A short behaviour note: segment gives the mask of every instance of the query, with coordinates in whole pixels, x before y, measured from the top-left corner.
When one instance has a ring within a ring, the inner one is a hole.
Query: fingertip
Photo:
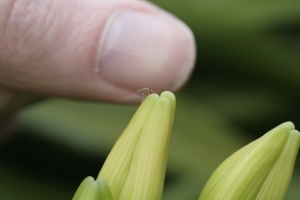
[[[105,34],[100,43],[97,67],[99,71],[101,78],[113,84],[125,86],[132,89],[138,85],[141,87],[147,87],[153,84],[156,89],[163,90],[168,90],[177,91],[187,81],[193,69],[195,58],[195,44],[193,35],[189,28],[177,19],[167,13],[162,11],[157,12],[123,11],[113,16],[106,28]]]
[[[13,4],[10,21],[5,28],[6,36],[0,39],[4,45],[0,46],[0,86],[11,89],[46,96],[52,96],[126,103],[135,103],[140,101],[140,95],[136,93],[138,89],[152,85],[155,89],[160,91],[169,90],[174,91],[181,87],[187,80],[192,70],[195,57],[195,45],[192,33],[182,22],[148,2],[128,0],[116,1],[105,0],[101,1],[57,1],[53,3],[41,1],[38,5],[29,0],[17,1]],[[26,15],[26,21],[21,17]],[[30,8],[30,13],[26,8]]]

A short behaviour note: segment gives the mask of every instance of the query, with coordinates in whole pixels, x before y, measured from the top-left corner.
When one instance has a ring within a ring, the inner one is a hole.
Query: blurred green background
[[[177,94],[177,108],[171,140],[171,147],[163,200],[188,200],[197,199],[206,181],[215,168],[226,158],[236,150],[283,122],[292,121],[296,126],[300,126],[299,111],[300,89],[300,1],[246,1],[241,2],[227,1],[175,0],[154,0],[153,2],[183,20],[194,31],[198,51],[196,67],[191,79],[184,89]],[[108,153],[136,110],[137,106],[103,104],[59,99],[49,99],[26,108],[20,114],[21,128],[16,136],[0,146],[0,199],[44,200],[51,199],[63,200],[71,199],[81,181],[87,176],[96,177]],[[294,174],[286,199],[300,199],[300,163],[297,159]]]

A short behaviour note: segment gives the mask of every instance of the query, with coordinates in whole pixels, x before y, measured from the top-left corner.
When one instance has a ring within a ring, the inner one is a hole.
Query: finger
[[[56,0],[1,0],[0,5],[0,88],[15,90],[43,95],[127,103],[139,102],[141,97],[134,91],[138,89],[152,85],[155,90],[169,90],[174,91],[180,88],[187,80],[192,70],[195,57],[194,39],[191,32],[184,24],[167,13],[147,2],[131,0],[104,0],[100,1],[70,0],[66,1]]]

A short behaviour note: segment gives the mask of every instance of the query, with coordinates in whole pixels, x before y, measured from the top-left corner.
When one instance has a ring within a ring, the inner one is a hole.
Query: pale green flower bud
[[[105,180],[101,178],[96,180],[93,179],[95,178],[89,177],[88,177],[84,179],[78,188],[72,200],[113,200],[111,192],[109,187]]]
[[[176,104],[175,96],[170,92],[163,92],[160,97],[156,94],[151,94],[145,99],[120,137],[109,154],[99,174],[98,178],[104,178],[110,187],[115,200],[156,200],[160,199],[162,194],[165,176],[170,136]]]
[[[294,124],[290,122],[286,122],[273,129],[260,138],[249,144],[236,152],[223,162],[214,172],[206,184],[198,200],[222,200],[226,199],[235,200],[281,200],[285,197],[291,178],[300,142],[300,133],[295,129]]]

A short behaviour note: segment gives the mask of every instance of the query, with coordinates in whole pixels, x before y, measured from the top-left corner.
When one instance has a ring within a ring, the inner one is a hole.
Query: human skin
[[[70,0],[66,1],[56,0],[0,0],[0,113],[16,99],[28,96],[57,97],[129,104],[141,102],[142,97],[136,90],[153,85],[154,90],[162,91],[166,90],[175,91],[181,88],[188,79],[192,71],[195,59],[195,44],[193,35],[187,26],[170,14],[149,2],[136,0]]]

